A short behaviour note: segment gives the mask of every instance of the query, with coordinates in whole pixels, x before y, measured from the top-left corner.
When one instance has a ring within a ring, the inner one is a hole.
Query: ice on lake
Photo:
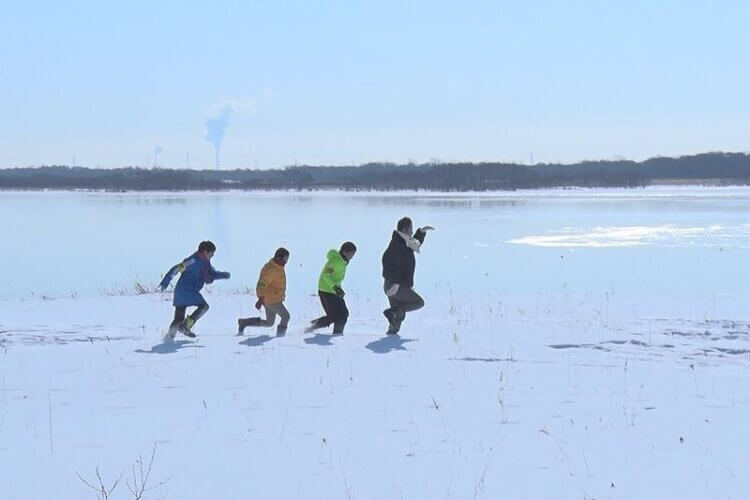
[[[750,485],[744,439],[749,404],[750,332],[747,286],[742,274],[750,246],[747,219],[750,188],[654,188],[633,190],[565,190],[492,194],[370,193],[0,193],[0,228],[9,261],[0,293],[0,460],[6,498],[97,498],[77,476],[94,481],[97,466],[105,483],[124,475],[112,498],[130,498],[125,482],[139,456],[148,459],[155,445],[151,498],[742,498]],[[232,278],[206,290],[211,309],[197,325],[198,341],[161,342],[172,312],[168,294],[136,294],[134,283],[153,287],[168,267],[189,254],[202,238],[217,242],[215,268],[232,271]],[[396,220],[404,215],[435,227],[418,258],[416,285],[428,306],[408,317],[400,338],[386,338],[379,261]],[[236,318],[254,313],[251,294],[260,266],[282,245],[290,249],[288,304],[293,319],[287,336],[275,337],[273,329],[248,329],[245,337],[236,337]],[[320,314],[314,286],[326,252],[348,239],[360,247],[344,281],[351,317],[344,337],[302,333],[306,321]]]

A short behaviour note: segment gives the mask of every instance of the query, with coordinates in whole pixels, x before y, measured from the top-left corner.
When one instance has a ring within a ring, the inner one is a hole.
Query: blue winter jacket
[[[216,271],[212,266],[209,260],[200,252],[196,252],[179,264],[172,267],[164,277],[159,286],[162,289],[166,289],[169,285],[174,277],[178,272],[182,273],[175,287],[174,292],[173,304],[175,307],[188,306],[197,306],[207,303],[200,292],[204,285],[212,283],[215,279],[225,279],[229,278],[229,273]]]

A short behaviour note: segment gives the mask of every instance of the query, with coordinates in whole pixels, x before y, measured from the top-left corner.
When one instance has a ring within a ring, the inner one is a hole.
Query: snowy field
[[[738,188],[663,188],[631,191],[565,190],[486,195],[248,194],[185,194],[0,193],[0,209],[9,216],[0,221],[8,268],[0,295],[0,497],[14,499],[98,498],[81,480],[108,485],[121,478],[109,499],[130,499],[133,473],[140,480],[139,456],[146,469],[154,452],[145,498],[197,499],[216,498],[448,498],[523,499],[746,498],[750,488],[747,437],[750,433],[750,294],[744,272],[750,253],[750,190]],[[135,293],[135,283],[153,288],[166,268],[188,255],[204,237],[217,242],[216,269],[232,271],[232,280],[215,283],[205,295],[212,308],[196,327],[197,341],[161,342],[172,313],[169,294]],[[379,262],[395,220],[404,215],[435,227],[417,260],[416,285],[428,305],[407,318],[400,337],[386,339]],[[288,302],[293,319],[286,337],[275,338],[273,329],[247,329],[244,337],[236,336],[236,318],[254,314],[252,289],[259,269],[280,244],[290,249]],[[326,251],[350,238],[360,247],[344,282],[351,316],[344,337],[302,333],[306,322],[320,314],[314,286]]]

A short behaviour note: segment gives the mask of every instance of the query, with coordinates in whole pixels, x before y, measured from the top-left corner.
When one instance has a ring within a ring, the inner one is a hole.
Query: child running
[[[286,287],[286,277],[284,268],[289,258],[289,251],[284,248],[280,248],[275,251],[274,257],[265,264],[261,270],[256,289],[258,300],[255,305],[256,309],[265,308],[265,320],[260,317],[242,318],[238,320],[238,335],[242,335],[245,328],[249,326],[262,327],[269,327],[274,326],[276,315],[280,315],[280,322],[276,332],[277,336],[282,336],[286,333],[290,315],[284,304]]]
[[[231,275],[227,272],[218,272],[212,266],[210,260],[215,255],[216,247],[211,241],[204,241],[199,244],[197,252],[170,269],[164,277],[158,288],[162,292],[168,287],[175,275],[179,272],[181,275],[174,289],[173,304],[175,308],[174,318],[169,328],[166,338],[170,340],[174,339],[176,332],[180,332],[189,337],[194,338],[196,334],[191,330],[195,323],[210,308],[200,292],[205,284],[209,284],[218,279],[229,279]],[[190,316],[185,318],[186,308],[193,306],[197,307]]]
[[[310,323],[304,332],[309,333],[316,329],[328,327],[330,324],[334,324],[333,335],[342,335],[349,313],[344,298],[345,293],[340,286],[345,276],[348,264],[357,251],[356,246],[351,242],[345,242],[338,251],[331,249],[327,254],[327,261],[320,275],[318,286],[320,300],[326,314]]]

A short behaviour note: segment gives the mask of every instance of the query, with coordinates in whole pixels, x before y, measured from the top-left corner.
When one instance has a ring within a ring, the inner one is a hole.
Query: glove
[[[400,287],[399,283],[395,283],[385,292],[388,297],[392,297],[396,295],[397,294]]]
[[[435,230],[435,228],[431,226],[425,226],[419,229],[421,230],[421,231],[426,233],[428,231]]]
[[[231,273],[227,272],[220,272],[217,277],[220,279],[230,279],[231,275]]]
[[[334,287],[334,291],[336,294],[338,296],[343,298],[345,296],[345,292],[339,287]]]
[[[158,291],[160,292],[164,292],[166,289],[166,287],[161,285],[160,284],[157,288]]]
[[[259,310],[261,309],[261,308],[264,304],[264,297],[259,297],[258,301],[255,304],[255,308]]]

